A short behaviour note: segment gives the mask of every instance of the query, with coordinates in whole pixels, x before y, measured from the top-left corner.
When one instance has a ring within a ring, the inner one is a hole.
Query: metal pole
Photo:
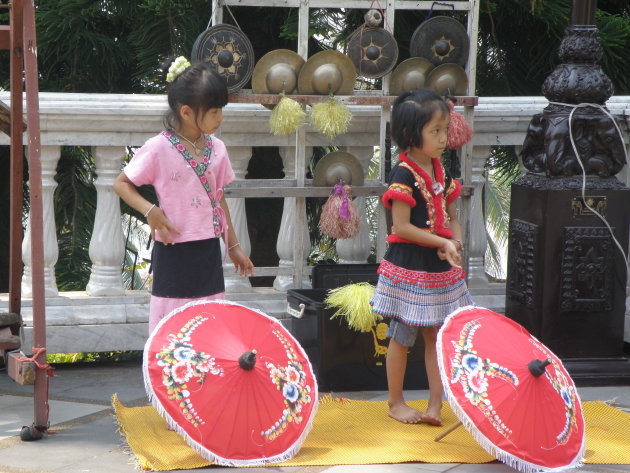
[[[33,349],[36,363],[40,366],[46,365],[46,333],[44,269],[42,181],[39,109],[38,92],[37,49],[36,40],[34,0],[25,0],[24,5],[24,58],[25,66],[27,119],[29,143],[28,147],[29,157],[31,251],[32,271],[33,343]],[[48,416],[48,373],[46,369],[38,368],[36,376],[34,391],[34,398],[35,418],[33,427],[41,432],[47,430],[49,421]]]

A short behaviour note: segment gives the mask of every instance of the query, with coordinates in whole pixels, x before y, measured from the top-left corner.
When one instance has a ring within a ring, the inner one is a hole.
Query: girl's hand
[[[451,240],[446,240],[442,247],[438,248],[438,257],[443,260],[447,260],[451,266],[461,269],[461,256],[457,249],[456,244]]]
[[[155,241],[155,233],[158,232],[161,240],[164,244],[174,244],[173,234],[180,234],[179,230],[177,230],[166,216],[160,207],[156,206],[151,209],[147,217],[147,222],[150,226],[152,239]]]
[[[230,258],[234,265],[235,272],[243,276],[254,276],[254,266],[252,262],[248,256],[244,252],[239,245],[238,245],[228,250],[228,254]]]
[[[455,244],[457,251],[461,254],[464,248],[462,243],[460,240],[452,239],[450,240]]]

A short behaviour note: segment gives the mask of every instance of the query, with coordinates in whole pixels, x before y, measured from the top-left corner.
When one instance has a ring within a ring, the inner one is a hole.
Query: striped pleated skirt
[[[466,274],[461,269],[453,268],[447,271],[438,273],[422,271],[415,271],[401,268],[383,259],[379,268],[379,278],[371,304],[374,312],[383,316],[397,319],[406,324],[426,327],[439,326],[449,314],[461,307],[474,304],[464,279]]]

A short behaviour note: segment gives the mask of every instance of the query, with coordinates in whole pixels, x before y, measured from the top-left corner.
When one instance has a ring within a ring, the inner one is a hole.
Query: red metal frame
[[[46,360],[46,333],[44,267],[42,181],[38,85],[37,52],[34,0],[13,0],[8,4],[10,21],[9,25],[0,28],[0,48],[10,50],[11,131],[10,144],[11,173],[10,192],[10,248],[9,311],[20,314],[21,310],[21,281],[23,269],[21,255],[22,238],[23,168],[24,153],[23,144],[23,90],[26,97],[26,119],[28,130],[29,179],[30,189],[30,214],[32,282],[33,340],[34,362],[41,368],[37,369],[34,391],[34,419],[33,428],[40,432],[46,431],[48,427],[48,375]],[[24,74],[25,86],[21,86]]]

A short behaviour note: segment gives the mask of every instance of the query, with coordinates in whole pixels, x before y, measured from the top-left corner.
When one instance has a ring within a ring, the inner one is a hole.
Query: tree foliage
[[[517,96],[540,95],[541,85],[559,62],[557,51],[569,22],[572,0],[539,0],[533,3],[529,0],[515,0],[508,2],[497,0],[483,0],[480,5],[479,44],[477,59],[477,96]],[[627,3],[611,1],[601,3],[595,17],[604,53],[601,65],[614,84],[617,95],[630,94],[630,63],[623,59],[630,48],[630,17]]]

